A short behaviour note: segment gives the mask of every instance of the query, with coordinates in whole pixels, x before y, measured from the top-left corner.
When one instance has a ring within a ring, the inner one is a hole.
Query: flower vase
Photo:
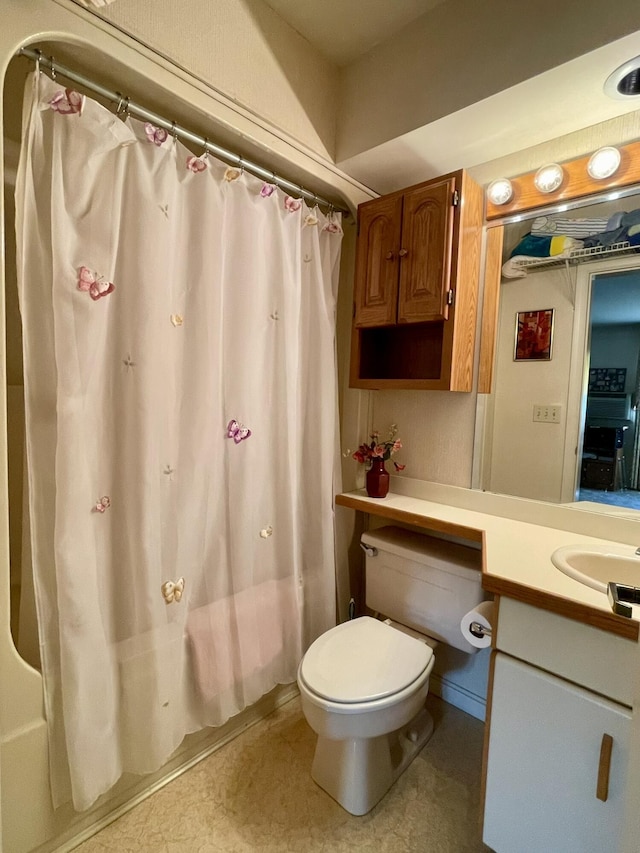
[[[366,475],[366,490],[369,497],[376,498],[385,498],[389,489],[389,474],[386,470],[385,465],[385,461],[381,458],[375,458],[371,460],[371,466]]]

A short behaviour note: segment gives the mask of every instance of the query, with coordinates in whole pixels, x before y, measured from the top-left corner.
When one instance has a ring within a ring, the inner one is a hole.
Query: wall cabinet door
[[[448,316],[448,300],[451,270],[455,180],[451,178],[407,191],[404,195],[403,220],[400,255],[400,278],[398,300],[398,322],[420,322],[446,320]]]
[[[359,210],[355,297],[355,324],[356,328],[377,327],[401,323],[443,320],[448,316],[447,298],[450,285],[454,207],[455,178],[451,177],[377,199],[362,205]]]
[[[483,207],[483,190],[462,170],[359,205],[350,386],[362,388],[470,391],[473,383],[473,364]]]
[[[487,769],[483,841],[498,853],[615,853],[618,849],[624,809],[630,723],[630,711],[624,707],[499,652],[495,660]]]
[[[356,327],[375,327],[395,324],[397,317],[398,288],[403,200],[402,196],[391,195],[363,204],[359,211],[356,268],[355,309]]]

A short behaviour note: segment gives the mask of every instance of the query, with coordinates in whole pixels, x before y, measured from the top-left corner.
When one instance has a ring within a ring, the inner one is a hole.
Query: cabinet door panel
[[[630,729],[630,712],[622,706],[503,654],[497,654],[495,664],[492,698],[483,841],[498,853],[614,853],[619,849],[620,829],[623,823]],[[602,747],[609,735],[613,742],[610,764],[603,768]],[[608,782],[605,802],[602,798],[604,781]]]
[[[362,205],[359,210],[359,228],[356,260],[355,299],[355,327],[368,327],[390,325],[396,322],[397,309],[399,250],[402,218],[402,196],[384,197]]]
[[[400,252],[400,276],[398,310],[398,322],[422,322],[448,319],[447,294],[450,285],[451,258],[454,212],[452,200],[456,180],[452,178],[407,192],[404,197],[402,244]]]

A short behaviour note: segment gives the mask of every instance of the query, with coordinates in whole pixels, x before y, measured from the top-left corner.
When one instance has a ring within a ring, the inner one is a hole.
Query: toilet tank
[[[462,635],[460,625],[462,617],[484,599],[481,583],[481,553],[478,549],[392,526],[386,526],[362,534],[361,541],[365,549],[374,549],[375,555],[366,555],[366,603],[369,608],[404,625],[466,652],[471,652],[472,648]]]

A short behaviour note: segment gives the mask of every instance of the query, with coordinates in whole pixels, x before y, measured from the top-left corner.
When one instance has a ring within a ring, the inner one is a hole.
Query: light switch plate
[[[560,423],[561,419],[562,407],[556,404],[534,404],[533,409],[533,422],[550,423]]]

